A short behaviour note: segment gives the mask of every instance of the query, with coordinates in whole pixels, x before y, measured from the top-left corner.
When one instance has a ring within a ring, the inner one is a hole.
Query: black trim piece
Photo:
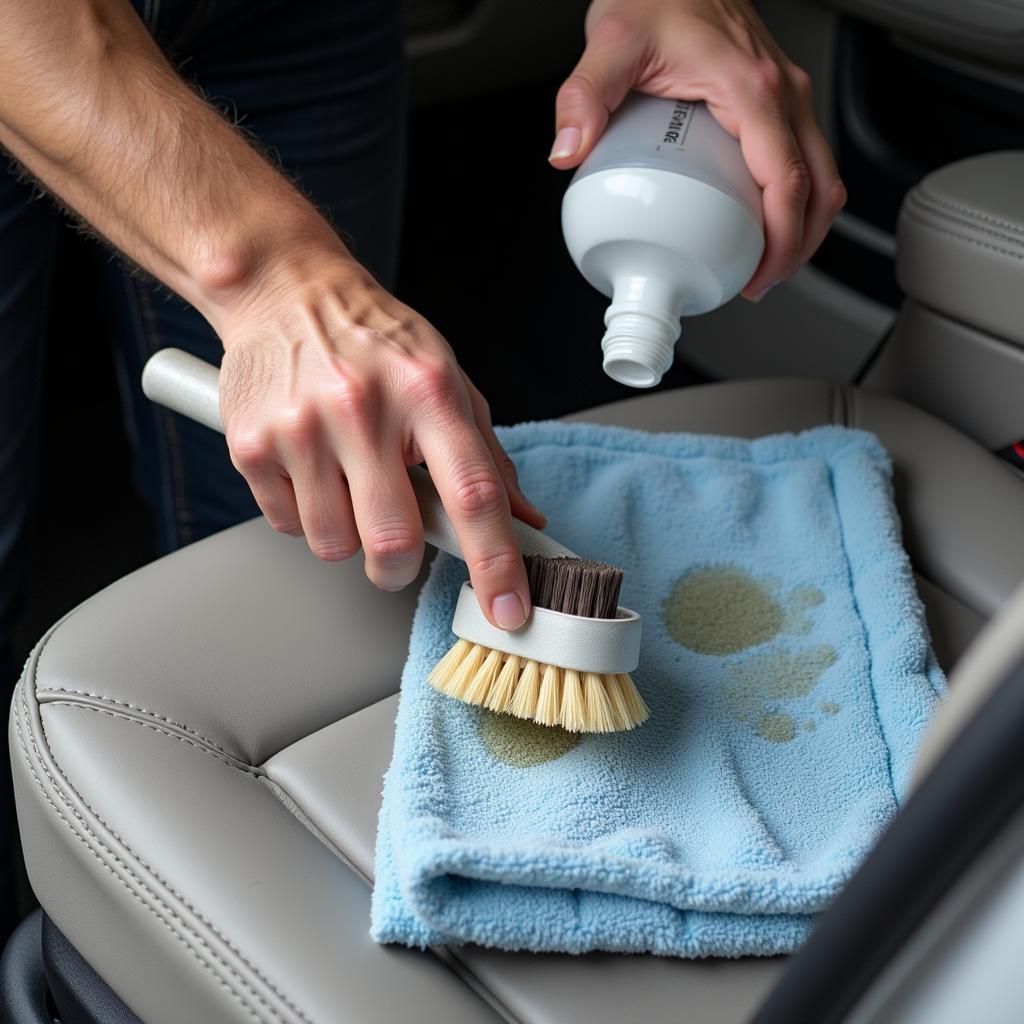
[[[47,916],[43,913],[41,939],[43,964],[51,997],[58,1011],[61,1024],[143,1024],[95,971],[77,949]]]
[[[41,943],[41,927],[42,911],[37,909],[23,920],[8,940],[0,960],[0,1023],[5,1024],[53,1024],[54,1017],[48,1004],[46,982],[44,976]]]
[[[1024,664],[1022,660],[971,720],[903,808],[849,884],[843,890],[753,1019],[751,1024],[791,1024],[796,1020],[830,1024],[844,1020],[934,909],[1024,805],[1024,774],[1021,770],[1021,738],[1024,733]]]

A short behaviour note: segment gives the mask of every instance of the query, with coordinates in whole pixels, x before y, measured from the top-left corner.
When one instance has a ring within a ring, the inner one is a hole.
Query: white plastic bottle
[[[613,300],[605,316],[606,332],[602,341],[604,371],[618,382],[637,387],[654,387],[672,364],[681,316],[707,312],[727,302],[748,282],[759,263],[764,245],[761,191],[749,173],[737,141],[719,126],[704,104],[655,98],[632,92],[617,111],[596,146],[574,175],[562,204],[562,230],[572,258],[588,282]]]

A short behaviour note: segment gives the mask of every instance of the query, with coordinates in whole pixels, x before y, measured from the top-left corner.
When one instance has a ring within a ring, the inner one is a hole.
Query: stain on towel
[[[670,635],[678,643],[700,654],[726,656],[749,650],[783,636],[807,635],[812,627],[812,610],[824,601],[823,592],[815,586],[798,586],[781,596],[778,580],[757,578],[739,566],[729,565],[696,569],[679,578],[662,604],[663,620]],[[740,658],[724,658],[728,677],[723,684],[724,707],[735,720],[751,723],[760,738],[773,743],[789,743],[799,734],[798,721],[779,703],[808,696],[838,656],[833,646],[824,644],[793,651],[776,645]],[[836,714],[838,706],[828,701],[818,705],[825,714]],[[806,718],[801,724],[804,732],[815,731],[815,722]]]
[[[559,727],[541,725],[529,720],[506,714],[500,714],[481,709],[477,727],[481,741],[494,758],[513,767],[530,768],[560,758],[576,747],[582,739],[581,734],[570,732]]]
[[[663,603],[663,619],[669,633],[676,642],[699,653],[717,655],[732,654],[767,642],[782,634],[807,634],[811,625],[809,610],[822,602],[824,598],[819,588],[799,586],[783,598],[778,595],[778,581],[757,579],[737,566],[723,566],[697,569],[682,576],[675,584]]]

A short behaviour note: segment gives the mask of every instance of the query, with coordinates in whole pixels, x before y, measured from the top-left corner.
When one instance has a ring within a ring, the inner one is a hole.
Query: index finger
[[[442,426],[433,424],[417,433],[416,439],[458,538],[481,609],[492,624],[502,629],[517,629],[524,623],[531,609],[530,593],[525,567],[514,530],[506,488],[485,442],[475,424],[458,416]]]

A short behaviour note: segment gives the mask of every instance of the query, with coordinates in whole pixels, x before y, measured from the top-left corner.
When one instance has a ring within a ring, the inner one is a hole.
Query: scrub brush
[[[514,632],[497,629],[483,615],[470,584],[462,585],[451,629],[459,639],[426,677],[437,689],[451,697],[495,711],[576,732],[609,732],[630,729],[647,719],[649,712],[629,673],[637,666],[641,623],[637,614],[616,604],[623,575],[622,569],[570,555],[550,556],[536,554],[525,556],[533,608],[525,625]]]
[[[641,619],[638,613],[617,604],[624,571],[604,563],[583,559],[545,534],[514,518],[513,523],[527,569],[533,607],[524,626],[510,632],[493,626],[482,613],[470,582],[462,586],[451,627],[458,640],[427,676],[440,692],[470,704],[575,732],[611,732],[631,729],[646,720],[650,713],[630,675],[640,660]],[[152,356],[143,370],[143,392],[151,399],[222,433],[216,368],[181,350],[165,349]],[[408,469],[423,521],[425,540],[462,560],[457,537],[428,473],[418,466]]]

